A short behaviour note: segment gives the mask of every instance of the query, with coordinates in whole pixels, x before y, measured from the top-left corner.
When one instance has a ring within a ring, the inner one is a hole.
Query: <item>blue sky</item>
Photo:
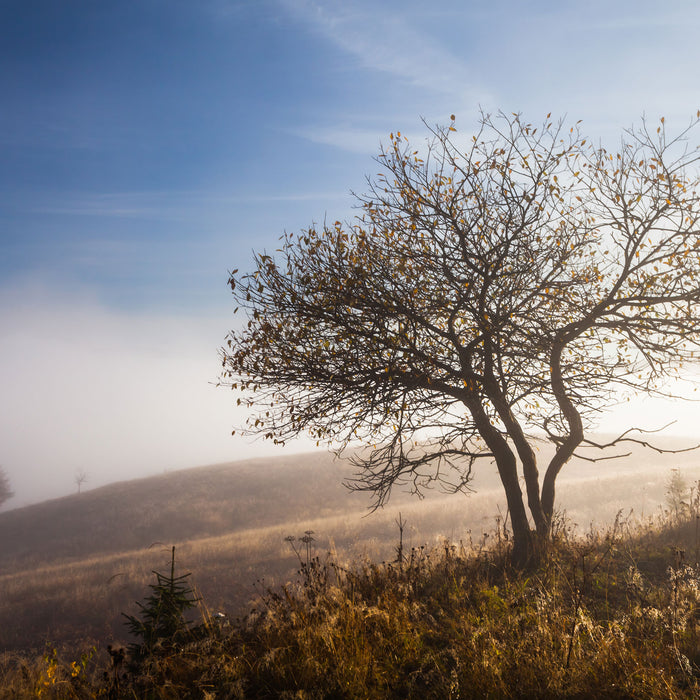
[[[352,216],[351,190],[362,191],[365,175],[377,171],[372,158],[391,131],[401,130],[419,145],[426,133],[422,122],[445,123],[454,112],[460,131],[475,127],[479,109],[519,111],[536,121],[548,112],[582,122],[586,133],[615,144],[621,130],[645,115],[682,128],[699,107],[700,7],[696,2],[529,2],[522,0],[403,2],[296,0],[31,0],[0,0],[0,234],[0,461],[15,484],[16,504],[71,491],[74,470],[85,469],[89,486],[162,470],[265,453],[268,447],[229,436],[236,417],[229,394],[210,385],[217,377],[217,352],[232,321],[227,270],[249,267],[252,249],[273,249],[279,236],[319,220]]]

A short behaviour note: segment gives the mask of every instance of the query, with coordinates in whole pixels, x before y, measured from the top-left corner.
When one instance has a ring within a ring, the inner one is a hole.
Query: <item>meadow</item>
[[[51,650],[72,662],[94,649],[91,664],[106,664],[105,648],[130,641],[122,613],[134,615],[153,581],[153,570],[165,571],[174,544],[178,570],[190,572],[194,592],[204,601],[205,618],[221,611],[232,624],[238,617],[249,620],[252,608],[272,610],[281,620],[300,619],[293,606],[317,605],[304,597],[321,579],[308,580],[310,561],[298,539],[312,531],[309,551],[325,581],[326,607],[347,595],[348,580],[392,591],[397,621],[419,600],[426,606],[434,588],[437,598],[453,595],[440,588],[439,571],[482,588],[464,592],[467,600],[497,586],[496,609],[509,606],[508,597],[523,584],[505,568],[503,550],[507,545],[507,518],[495,472],[484,470],[474,484],[475,494],[432,494],[422,500],[398,492],[386,508],[368,515],[368,496],[347,491],[340,482],[351,473],[348,463],[319,452],[272,460],[256,460],[192,469],[110,486],[0,514],[0,643],[2,667],[8,678],[22,665],[17,659],[41,659],[29,676],[44,679]],[[605,532],[617,520],[616,537],[621,537],[624,523],[625,543],[614,556],[608,551],[606,569],[617,572],[612,579],[597,583],[615,597],[632,563],[668,592],[668,569],[674,565],[674,553],[682,544],[685,564],[697,564],[698,536],[695,520],[680,527],[668,509],[668,481],[676,468],[690,490],[700,478],[700,456],[693,453],[662,456],[636,451],[631,457],[610,463],[571,463],[558,491],[565,545],[553,570],[536,573],[557,581],[539,586],[561,608],[559,625],[571,624],[571,598],[576,576],[586,578],[582,542],[588,541],[590,563],[605,552]],[[405,556],[421,557],[419,569],[406,565],[396,574],[398,520],[404,524],[402,545]],[[288,680],[278,679],[279,687],[250,697],[274,697]],[[384,687],[379,677],[357,695]],[[398,590],[414,590],[413,599],[395,599]],[[472,615],[451,606],[440,615]],[[248,650],[263,643],[257,628],[255,645],[247,639]],[[283,600],[275,597],[282,590],[298,592]],[[252,634],[245,621],[235,634]],[[432,624],[429,636],[439,635],[439,625]],[[465,617],[447,627],[467,625]],[[453,638],[440,643],[460,647]],[[292,549],[301,546],[302,560]],[[462,691],[453,697],[471,697]]]
[[[396,515],[400,508],[410,522],[406,535],[415,543],[421,537],[435,538],[439,533],[465,534],[465,500],[457,496],[418,500],[399,493],[393,506],[368,516],[367,496],[348,492],[341,482],[350,472],[348,463],[341,463],[324,453],[313,453],[277,461],[256,460],[197,468],[110,486],[0,514],[0,649],[41,649],[46,639],[60,645],[90,638],[103,643],[124,637],[122,611],[132,609],[152,576],[152,570],[161,566],[175,543],[182,566],[197,572],[196,585],[212,606],[234,615],[242,613],[256,594],[256,582],[263,577],[267,584],[283,583],[296,573],[296,559],[285,537],[312,530],[319,550],[335,549],[339,556],[349,559],[368,557],[379,559],[390,553]],[[485,491],[470,512],[471,521],[491,527],[497,493]]]

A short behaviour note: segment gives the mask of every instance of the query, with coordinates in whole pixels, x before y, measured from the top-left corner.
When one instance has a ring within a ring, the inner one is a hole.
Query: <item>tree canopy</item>
[[[537,127],[515,114],[482,115],[477,133],[461,136],[454,125],[432,128],[425,148],[417,150],[398,132],[378,156],[381,172],[367,181],[367,194],[355,195],[360,211],[355,221],[314,226],[297,234],[285,234],[275,254],[257,253],[251,274],[232,273],[228,282],[248,321],[229,335],[222,353],[224,382],[243,392],[238,401],[256,410],[243,430],[281,442],[305,433],[340,450],[360,444],[367,448],[354,454],[358,470],[355,486],[373,492],[380,505],[395,484],[408,482],[418,491],[436,482],[454,489],[466,486],[478,460],[495,461],[505,489],[518,557],[524,557],[531,540],[530,517],[539,536],[548,536],[554,509],[556,477],[604,412],[620,399],[620,391],[666,396],[669,377],[680,376],[685,363],[696,360],[700,330],[700,207],[696,150],[688,141],[700,118],[700,113],[677,136],[668,136],[664,122],[626,130],[616,151],[590,143],[575,125],[547,118]],[[540,475],[533,443],[539,433],[554,445],[554,454]],[[518,477],[524,476],[525,498]]]

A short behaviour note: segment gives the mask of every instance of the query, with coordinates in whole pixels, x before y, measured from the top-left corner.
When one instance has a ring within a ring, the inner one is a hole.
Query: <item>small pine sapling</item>
[[[150,585],[152,592],[143,603],[136,602],[141,610],[140,617],[124,614],[127,620],[126,625],[132,635],[140,641],[131,643],[128,648],[130,658],[133,662],[138,662],[157,653],[171,649],[185,638],[189,630],[190,623],[185,616],[186,611],[193,609],[200,600],[187,580],[191,573],[175,576],[175,546],[172,550],[170,573],[166,575],[153,571],[157,579],[156,583]]]

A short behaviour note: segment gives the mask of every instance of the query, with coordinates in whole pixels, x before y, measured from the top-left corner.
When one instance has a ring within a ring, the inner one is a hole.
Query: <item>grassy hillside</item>
[[[351,508],[360,509],[364,506],[341,486],[347,470],[325,453],[312,453],[280,460],[260,459],[182,470],[142,479],[114,484],[0,514],[0,572],[70,558],[79,560],[99,554],[114,553],[143,548],[157,541],[169,542],[217,535],[228,532],[269,526],[297,518],[305,510],[312,518]]]
[[[284,537],[313,530],[319,552],[334,548],[346,559],[367,556],[381,559],[389,554],[399,508],[408,516],[407,542],[442,532],[466,534],[464,499],[432,499],[431,506],[399,494],[391,508],[367,517],[367,496],[349,493],[340,482],[349,471],[326,455],[315,454],[280,463],[260,460],[195,469],[109,486],[0,515],[0,649],[40,647],[45,639],[71,643],[86,636],[100,640],[124,637],[121,611],[133,609],[154,568],[161,567],[171,544],[177,544],[179,560],[197,573],[196,585],[212,606],[237,614],[254,598],[256,581],[262,577],[270,584],[283,582],[293,576],[298,562]],[[491,524],[496,508],[494,496],[482,499],[470,514],[473,521]]]
[[[620,518],[607,531],[574,538],[566,525],[558,529],[554,545],[540,563],[524,572],[513,571],[508,564],[508,539],[496,533],[489,549],[444,543],[439,547],[404,550],[390,563],[342,566],[333,558],[308,557],[302,548],[296,582],[263,590],[258,607],[241,620],[218,620],[205,614],[202,624],[187,624],[181,603],[168,618],[168,631],[150,638],[145,631],[127,651],[113,647],[108,654],[83,642],[81,646],[57,651],[50,647],[42,656],[0,655],[0,698],[695,698],[700,693],[700,568],[687,559],[696,540],[696,515],[674,522],[632,527]],[[188,579],[179,579],[182,599],[192,597]],[[162,568],[164,588],[169,591],[169,569]],[[165,594],[158,594],[147,610],[154,610]]]
[[[367,495],[349,493],[340,482],[351,473],[348,464],[321,453],[270,460],[255,460],[190,469],[110,486],[0,514],[0,650],[43,648],[45,641],[73,644],[90,638],[101,643],[125,638],[122,611],[133,612],[155,569],[162,570],[175,543],[181,567],[194,572],[193,581],[212,609],[226,610],[232,617],[244,611],[261,587],[255,582],[262,577],[268,585],[278,585],[292,579],[299,564],[284,537],[314,531],[314,548],[319,554],[333,550],[339,564],[367,559],[378,562],[394,557],[397,513],[407,521],[406,546],[433,545],[444,537],[464,546],[487,544],[499,513],[506,514],[494,469],[482,469],[475,482],[476,494],[447,496],[436,494],[423,501],[397,493],[386,509],[367,516]],[[620,508],[633,509],[637,517],[659,512],[671,466],[681,466],[688,484],[700,477],[700,455],[657,457],[648,453],[637,453],[624,462],[568,465],[558,491],[559,503],[584,533],[592,522],[610,522]]]
[[[255,459],[182,470],[142,479],[122,482],[0,514],[0,574],[61,561],[80,561],[94,556],[143,549],[155,542],[185,541],[339,515],[346,512],[365,514],[370,501],[367,494],[349,492],[342,484],[354,471],[347,460],[339,460],[326,453],[319,452],[276,458]],[[663,500],[664,481],[672,467],[680,466],[689,482],[700,476],[700,452],[661,456],[649,451],[635,449],[627,459],[594,464],[573,460],[560,476],[560,505],[587,527],[591,518],[611,519],[620,507],[650,512]],[[496,492],[500,498],[500,485],[494,466],[483,464],[472,481],[475,495],[455,497],[463,509],[481,511],[478,497]],[[398,488],[390,500],[390,508],[416,502]],[[586,483],[583,492],[572,484]],[[437,492],[429,501],[445,498]]]

